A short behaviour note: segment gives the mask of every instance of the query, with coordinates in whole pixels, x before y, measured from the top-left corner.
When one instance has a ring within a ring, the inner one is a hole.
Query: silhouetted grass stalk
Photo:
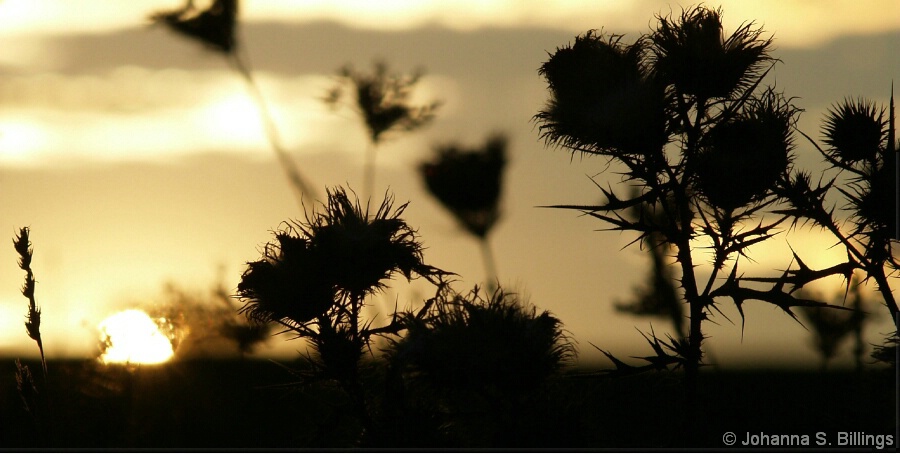
[[[31,268],[31,264],[33,253],[33,248],[29,238],[30,229],[24,226],[14,240],[14,246],[19,255],[19,267],[26,272],[25,281],[22,289],[22,293],[28,300],[28,312],[25,323],[27,335],[36,342],[40,352],[44,378],[46,381],[47,370],[47,366],[40,329],[41,319],[41,308],[36,304],[35,295],[35,283],[34,274]]]

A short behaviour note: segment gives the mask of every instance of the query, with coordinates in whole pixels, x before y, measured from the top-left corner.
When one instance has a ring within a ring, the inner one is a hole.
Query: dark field
[[[409,403],[402,409],[383,410],[383,379],[370,374],[365,381],[380,435],[359,439],[359,427],[340,392],[326,385],[284,386],[298,379],[280,365],[265,361],[190,361],[129,369],[81,361],[49,362],[49,403],[35,419],[24,412],[16,387],[14,359],[0,360],[0,441],[3,450],[55,449],[176,450],[304,450],[345,449],[361,446],[365,449],[487,449],[602,450],[630,448],[672,450],[695,448],[728,449],[722,442],[722,434],[731,430],[738,435],[738,448],[746,433],[791,434],[808,435],[814,451],[828,446],[816,446],[816,432],[824,432],[836,448],[838,432],[893,435],[895,431],[895,383],[893,371],[883,370],[825,372],[769,370],[724,372],[709,369],[701,374],[701,400],[691,417],[686,413],[678,374],[664,373],[617,379],[566,375],[555,380],[529,404],[515,408],[472,402],[469,411],[448,412],[439,405]],[[40,364],[30,363],[31,370],[40,371]]]

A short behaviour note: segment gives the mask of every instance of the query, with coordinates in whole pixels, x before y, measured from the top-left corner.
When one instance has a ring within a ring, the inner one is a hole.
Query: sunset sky
[[[159,304],[165,282],[199,292],[220,281],[233,292],[247,261],[259,259],[259,249],[281,223],[302,215],[277,164],[245,86],[220,56],[148,22],[151,12],[179,7],[183,2],[168,0],[1,0],[0,15],[0,232],[7,232],[8,244],[0,235],[0,356],[36,354],[23,326],[26,305],[11,238],[20,226],[31,226],[38,301],[44,312],[45,349],[49,356],[87,356],[96,348],[98,323],[117,310]],[[543,205],[597,202],[599,195],[590,178],[606,169],[605,160],[574,157],[564,150],[545,147],[531,118],[547,101],[547,87],[536,71],[548,54],[590,28],[635,37],[655,24],[654,17],[692,5],[661,1],[356,1],[248,0],[241,3],[239,36],[289,150],[316,188],[344,185],[360,188],[366,135],[350,109],[331,111],[320,101],[346,63],[365,70],[379,58],[398,71],[426,70],[415,99],[444,101],[433,124],[423,130],[388,140],[378,152],[377,194],[389,188],[399,202],[411,201],[405,219],[420,232],[427,263],[460,274],[460,291],[481,281],[484,275],[476,245],[424,191],[415,169],[437,143],[480,144],[490,132],[503,131],[510,136],[510,161],[504,191],[504,218],[492,237],[502,283],[560,318],[577,341],[583,358],[597,358],[591,343],[625,356],[648,352],[637,330],[649,331],[651,321],[616,314],[611,303],[628,298],[646,274],[647,254],[627,245],[634,235],[598,231],[606,226],[573,212],[536,208]],[[781,60],[767,79],[805,111],[798,126],[816,138],[825,109],[847,96],[862,96],[887,105],[892,81],[900,75],[900,4],[896,1],[721,1],[727,34],[745,21],[754,21],[775,37],[775,56]],[[807,331],[763,302],[749,302],[743,339],[736,311],[726,301],[722,309],[737,325],[720,318],[708,325],[713,360],[727,367],[768,360],[813,365],[817,360]],[[833,265],[844,257],[828,236],[802,229],[771,241],[772,247],[758,248],[744,271],[774,274],[790,264],[788,242],[812,267]],[[383,301],[412,304],[429,295],[429,286],[418,284],[388,291]],[[824,167],[809,145],[797,139],[797,166],[823,171]],[[868,330],[876,343],[891,326],[883,307],[871,308],[882,318]],[[299,346],[279,340],[269,343],[276,353],[293,353]],[[653,320],[654,330],[669,331],[665,321]],[[609,171],[597,181],[618,181]],[[829,296],[839,290],[822,286]]]

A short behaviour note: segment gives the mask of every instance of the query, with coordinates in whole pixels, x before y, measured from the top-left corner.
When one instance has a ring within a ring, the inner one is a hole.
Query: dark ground
[[[628,378],[567,377],[558,379],[536,398],[534,407],[493,411],[474,405],[470,414],[447,415],[440,405],[430,407],[436,414],[424,414],[422,408],[399,416],[382,416],[378,424],[393,427],[377,442],[362,442],[377,448],[476,449],[608,450],[613,449],[679,450],[686,448],[728,450],[721,437],[730,430],[739,436],[736,451],[749,449],[740,445],[746,433],[809,435],[810,449],[819,451],[829,446],[816,446],[816,432],[824,432],[836,448],[838,432],[860,432],[895,436],[895,380],[892,371],[881,369],[856,373],[852,371],[833,372],[765,370],[730,372],[703,370],[700,401],[693,415],[685,408],[679,374],[660,373]],[[360,430],[339,391],[328,387],[280,386],[298,379],[278,364],[266,361],[190,361],[131,369],[82,361],[54,361],[49,363],[48,402],[39,402],[37,419],[24,412],[16,387],[14,359],[0,359],[0,450],[50,449],[55,450],[313,450],[353,448]],[[30,362],[39,388],[43,387],[39,363]],[[369,390],[373,396],[384,386],[375,380]]]

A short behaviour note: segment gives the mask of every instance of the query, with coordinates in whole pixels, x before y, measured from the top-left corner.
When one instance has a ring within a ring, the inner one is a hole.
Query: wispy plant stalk
[[[45,381],[47,372],[47,367],[40,330],[41,318],[41,308],[36,304],[35,295],[35,283],[34,274],[31,268],[31,264],[33,253],[33,248],[29,238],[30,229],[24,226],[14,240],[14,246],[19,256],[18,264],[21,269],[26,272],[25,281],[22,290],[22,294],[28,299],[29,305],[25,325],[28,336],[36,342],[40,352]]]
[[[258,109],[268,141],[273,149],[301,207],[305,206],[303,198],[305,194],[316,200],[318,194],[302,175],[296,163],[290,156],[283,144],[272,114],[267,102],[260,89],[244,56],[237,52],[228,53],[228,61],[241,76],[245,83]]]
[[[301,207],[305,207],[303,200],[304,194],[317,198],[314,189],[301,174],[297,166],[283,145],[269,107],[254,78],[246,57],[241,54],[236,32],[238,0],[215,0],[207,9],[199,10],[195,7],[192,0],[187,0],[186,4],[179,9],[173,11],[157,13],[150,17],[153,21],[164,24],[174,31],[192,39],[197,40],[213,51],[220,52],[241,76],[246,83],[260,114],[267,138],[277,157],[289,181]]]

